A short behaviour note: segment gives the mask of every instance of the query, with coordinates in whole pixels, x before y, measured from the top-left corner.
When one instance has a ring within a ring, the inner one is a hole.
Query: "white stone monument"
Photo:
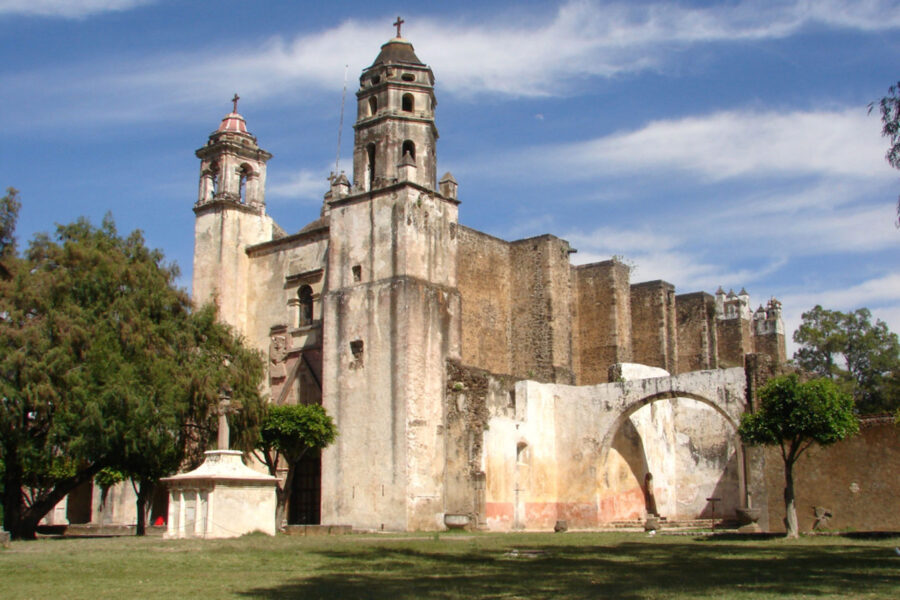
[[[206,451],[204,463],[195,470],[160,480],[169,488],[169,500],[166,538],[230,538],[256,531],[260,531],[269,535],[275,535],[276,492],[277,478],[260,473],[244,465],[241,451],[228,450],[229,436],[225,413],[226,401],[220,411],[219,420],[218,450]]]

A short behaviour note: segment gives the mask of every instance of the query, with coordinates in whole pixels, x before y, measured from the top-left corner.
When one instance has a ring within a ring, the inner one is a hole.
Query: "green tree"
[[[0,198],[0,260],[4,260],[16,253],[16,246],[15,229],[21,204],[18,198],[18,190],[12,187],[8,187],[6,195]]]
[[[155,480],[176,470],[189,449],[202,449],[214,426],[213,409],[223,389],[240,395],[245,405],[263,405],[256,386],[262,373],[262,358],[244,349],[226,326],[216,323],[211,307],[192,313],[188,296],[174,286],[178,268],[165,263],[160,251],[147,249],[139,232],[120,238],[109,216],[97,229],[84,220],[57,228],[55,236],[37,235],[22,258],[10,259],[11,278],[0,285],[0,458],[4,463],[4,526],[17,538],[33,538],[38,521],[73,488],[93,478],[103,468],[113,468],[136,478],[140,519]],[[247,413],[259,415],[261,408]]]
[[[284,521],[286,507],[289,505],[293,481],[298,461],[309,451],[319,452],[333,442],[337,434],[336,427],[332,419],[321,405],[283,405],[270,406],[261,426],[255,454],[259,460],[265,464],[272,476],[276,476],[282,459],[288,470],[285,481],[277,487],[277,499],[276,522],[279,527]]]
[[[873,102],[869,106],[869,113],[878,105],[883,127],[882,135],[890,140],[890,146],[885,156],[888,163],[895,169],[900,169],[900,81],[898,83],[889,87],[888,95],[880,99],[877,103]],[[897,223],[900,227],[900,199],[898,199],[897,211],[898,219]]]
[[[751,445],[779,445],[784,464],[785,486],[784,492],[785,510],[785,524],[788,537],[797,538],[798,530],[794,488],[793,469],[800,456],[813,444],[829,445],[853,435],[858,432],[859,425],[853,409],[853,399],[828,378],[820,378],[802,383],[796,373],[774,378],[761,388],[758,395],[759,405],[756,411],[742,415],[739,433],[744,442]]]
[[[897,335],[891,332],[885,323],[878,319],[872,324],[870,311],[864,308],[848,313],[824,309],[818,305],[802,315],[802,322],[792,337],[800,346],[794,355],[795,362],[803,369],[814,374],[832,379],[853,396],[859,411],[863,414],[896,410],[900,405],[900,342]]]

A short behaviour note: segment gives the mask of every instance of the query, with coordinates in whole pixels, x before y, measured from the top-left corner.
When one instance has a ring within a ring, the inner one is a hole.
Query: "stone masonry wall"
[[[674,286],[666,282],[659,280],[630,285],[633,356],[632,360],[638,363],[662,368],[670,372],[675,370],[677,355],[675,305]]]
[[[458,231],[458,284],[462,305],[461,325],[462,329],[462,363],[499,373],[509,373],[511,369],[510,318],[510,243],[460,225]]]
[[[715,301],[712,295],[702,292],[676,295],[676,308],[678,355],[676,371],[678,373],[717,368],[717,342],[715,316]]]
[[[766,333],[768,334],[756,335],[754,338],[754,351],[763,354],[773,357],[779,362],[784,362],[786,359],[786,350],[784,334],[778,333]]]
[[[553,236],[547,235],[512,242],[510,246],[512,373],[521,377],[543,381],[572,382],[571,361],[569,300],[570,288],[569,280],[568,243]]]
[[[629,280],[629,267],[615,260],[573,267],[574,302],[576,315],[573,330],[576,381],[578,385],[588,385],[608,382],[608,368],[615,363],[632,362],[631,325],[632,325]]]
[[[717,323],[717,341],[719,366],[725,368],[738,367],[743,366],[744,355],[753,351],[750,333],[750,320],[738,318],[720,320]]]
[[[827,447],[814,446],[801,456],[794,468],[794,479],[799,528],[801,532],[812,531],[816,522],[814,507],[825,508],[833,515],[817,527],[822,530],[865,531],[900,531],[900,512],[897,499],[900,495],[900,426],[894,424],[892,417],[862,419],[860,434],[854,437]],[[784,504],[783,497],[784,481],[783,460],[777,447],[766,448],[766,463],[767,503],[769,515],[769,529],[784,532]]]

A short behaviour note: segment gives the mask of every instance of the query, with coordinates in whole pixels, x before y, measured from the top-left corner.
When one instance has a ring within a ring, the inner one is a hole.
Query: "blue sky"
[[[274,154],[268,171],[267,208],[283,228],[294,232],[317,215],[336,156],[341,94],[346,64],[350,100],[362,71],[394,33],[391,24],[399,13],[406,21],[403,32],[436,76],[439,175],[451,170],[460,184],[460,222],[508,240],[551,232],[573,243],[576,263],[622,256],[635,266],[633,282],[664,278],[683,292],[747,287],[755,306],[775,295],[783,301],[788,332],[815,303],[843,311],[866,306],[900,332],[900,232],[893,226],[900,175],[886,164],[878,117],[866,108],[900,78],[900,1],[646,2],[274,2],[162,0],[0,0],[0,185],[21,190],[20,242],[84,214],[96,222],[109,210],[123,233],[138,228],[182,268],[184,287],[189,287],[199,161],[193,155],[230,109],[232,93],[241,94],[240,110],[261,146]],[[341,167],[349,172],[355,107],[351,100],[344,120]]]

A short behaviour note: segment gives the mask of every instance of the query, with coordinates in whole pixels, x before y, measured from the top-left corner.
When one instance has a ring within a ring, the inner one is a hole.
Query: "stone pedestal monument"
[[[229,435],[224,405],[220,411],[218,444],[220,449],[205,452],[205,462],[195,470],[160,480],[169,488],[169,502],[166,538],[230,538],[257,531],[273,536],[276,531],[275,517],[276,507],[276,478],[256,471],[244,465],[241,451],[228,450]]]

